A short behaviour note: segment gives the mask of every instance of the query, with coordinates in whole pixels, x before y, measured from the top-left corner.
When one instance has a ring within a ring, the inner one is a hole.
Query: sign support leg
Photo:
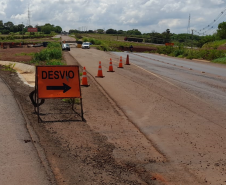
[[[83,115],[83,111],[82,98],[80,98],[81,109],[81,113],[82,121],[85,121]]]

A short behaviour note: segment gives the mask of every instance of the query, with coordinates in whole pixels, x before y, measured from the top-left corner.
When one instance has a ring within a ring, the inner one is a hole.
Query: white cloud
[[[138,29],[143,32],[149,32],[153,30],[160,32],[164,32],[168,27],[173,33],[186,32],[187,28],[189,14],[191,14],[191,27],[198,30],[208,25],[211,21],[215,19],[224,8],[226,4],[226,0],[145,0],[84,0],[50,0],[52,1],[44,0],[0,0],[0,19],[4,22],[11,21],[18,25],[22,22],[27,22],[27,16],[28,4],[30,4],[31,22],[32,25],[49,23],[61,26],[64,30],[75,29],[82,27],[87,29],[110,28],[126,30],[131,29]]]
[[[167,26],[165,27],[169,28],[177,27],[182,24],[182,21],[179,19],[165,19],[161,20],[158,24],[160,26]]]

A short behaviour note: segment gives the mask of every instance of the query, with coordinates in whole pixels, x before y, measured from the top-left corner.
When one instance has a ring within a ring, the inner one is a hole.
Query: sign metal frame
[[[35,112],[37,113],[38,117],[38,122],[42,121],[41,117],[40,116],[40,100],[47,99],[61,99],[66,98],[73,99],[72,104],[72,109],[75,114],[80,116],[82,119],[82,121],[84,121],[83,112],[82,98],[81,93],[80,79],[79,70],[79,66],[77,65],[58,65],[47,66],[39,65],[40,66],[36,66],[35,83],[35,95],[34,93],[35,99],[35,103],[37,106],[35,108]],[[78,83],[80,96],[73,96],[67,97],[69,96],[62,97],[64,96],[58,97],[39,97],[39,93],[40,87],[39,89],[40,84],[37,82],[39,82],[39,78],[38,73],[39,68],[44,68],[42,67],[47,68],[57,68],[61,67],[66,68],[77,68],[77,75]],[[74,110],[74,106],[75,102],[74,100],[75,98],[79,98],[80,100],[81,112],[80,114]]]

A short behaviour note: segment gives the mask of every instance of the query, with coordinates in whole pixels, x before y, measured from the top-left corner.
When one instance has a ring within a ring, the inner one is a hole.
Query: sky
[[[149,33],[153,31],[163,33],[166,29],[170,29],[171,33],[187,33],[188,31],[189,13],[190,15],[190,33],[192,28],[196,34],[198,30],[201,34],[208,29],[213,33],[217,28],[217,24],[226,20],[226,0],[0,0],[0,18],[4,23],[10,21],[17,25],[23,22],[26,26],[28,22],[28,6],[30,11],[30,22],[32,26],[39,25],[43,25],[46,23],[50,23],[56,26],[61,26],[64,31],[69,31],[69,29],[91,30],[102,29],[106,30],[110,28],[118,30],[125,30],[137,29],[143,33]],[[220,15],[221,15],[219,19],[215,19]],[[203,30],[206,26],[208,27]]]

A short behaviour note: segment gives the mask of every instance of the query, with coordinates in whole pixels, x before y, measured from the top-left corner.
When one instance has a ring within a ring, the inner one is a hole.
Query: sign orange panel
[[[174,43],[165,43],[165,46],[174,46]]]
[[[39,30],[36,28],[28,28],[28,30],[26,31],[31,32],[37,32]]]
[[[80,84],[79,71],[79,67],[77,66],[36,66],[36,76],[37,80],[36,85],[37,83],[38,94],[37,94],[39,99],[58,98],[81,98]]]

